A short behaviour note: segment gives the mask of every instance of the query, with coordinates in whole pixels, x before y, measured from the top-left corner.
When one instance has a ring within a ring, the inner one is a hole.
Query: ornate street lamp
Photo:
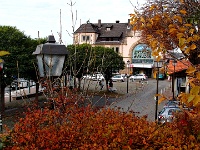
[[[48,38],[47,43],[38,45],[36,48],[35,52],[33,52],[33,55],[36,55],[38,66],[39,71],[39,75],[41,78],[45,78],[45,79],[53,77],[57,77],[61,76],[64,63],[65,59],[65,57],[68,53],[66,46],[58,43],[57,44],[53,35],[49,35]],[[39,85],[39,83],[36,83],[36,94],[38,93]],[[36,100],[38,104],[38,99],[36,95]],[[51,85],[47,85],[50,87],[53,86],[49,83]]]
[[[62,73],[63,66],[65,59],[65,57],[68,53],[66,46],[58,43],[57,44],[53,35],[50,35],[48,38],[47,43],[38,45],[35,52],[33,52],[33,55],[36,55],[38,63],[39,73],[40,77],[51,77],[51,76],[55,77],[59,77]]]
[[[156,102],[155,115],[155,122],[157,120],[158,114],[158,92],[159,78],[159,67],[160,69],[163,65],[163,62],[161,61],[156,60],[154,64],[155,65],[156,64],[157,71],[156,74],[156,79],[157,83],[156,88],[156,97],[155,98]]]
[[[129,74],[128,76],[129,72],[129,68],[130,62],[128,59],[127,64],[127,94],[128,92],[128,88],[129,78]]]

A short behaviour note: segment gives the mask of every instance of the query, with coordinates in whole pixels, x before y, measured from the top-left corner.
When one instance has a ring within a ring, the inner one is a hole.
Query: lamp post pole
[[[0,59],[0,110],[1,116],[4,112],[5,108],[4,93],[4,89],[3,82],[2,83],[3,79],[3,66],[4,60],[2,59]]]
[[[159,80],[158,79],[159,73],[158,60],[157,63],[157,67],[156,80],[157,81],[156,84],[157,82],[156,87],[156,99],[155,97],[156,102],[155,115],[155,122],[157,120],[158,112],[157,113],[158,109],[158,88]]]
[[[175,69],[176,63],[177,63],[175,59],[174,58],[172,64],[174,68],[172,69],[174,69],[173,72],[174,70],[172,77],[172,88],[173,100],[175,100],[174,87],[175,73]]]
[[[128,76],[129,72],[129,68],[130,62],[128,59],[127,64],[127,94],[128,92],[128,88],[129,78],[129,74]]]
[[[2,59],[0,59],[0,129],[1,133],[3,130],[2,121],[2,117],[5,110],[5,105],[4,90],[4,86],[2,80],[3,82],[3,66],[4,60]]]

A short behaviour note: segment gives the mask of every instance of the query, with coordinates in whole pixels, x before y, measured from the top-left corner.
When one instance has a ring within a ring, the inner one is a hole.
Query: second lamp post
[[[129,77],[129,69],[130,61],[128,59],[127,64],[127,77],[126,75],[127,79],[127,92],[128,94],[128,89]]]

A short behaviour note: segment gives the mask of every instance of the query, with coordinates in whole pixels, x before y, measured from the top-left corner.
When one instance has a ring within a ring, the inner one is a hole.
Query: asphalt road
[[[154,97],[156,93],[157,87],[157,83],[156,79],[149,79],[146,81],[140,81],[142,82],[136,81],[132,82],[132,81],[128,82],[128,86],[126,82],[114,82],[114,87],[118,88],[117,89],[116,93],[123,94],[123,96],[117,98],[113,98],[104,96],[101,96],[93,97],[93,105],[102,106],[106,104],[110,107],[115,108],[121,108],[122,111],[133,111],[138,116],[142,116],[147,115],[147,119],[150,121],[154,121],[155,119],[155,113],[156,105],[155,107],[156,102]],[[163,94],[167,97],[170,98],[171,94],[171,83],[167,80],[159,80],[158,89],[159,93]],[[86,84],[81,84],[85,86],[81,88],[86,88],[86,87],[90,90],[100,91],[100,88],[98,84],[98,81],[88,81],[84,83]],[[158,107],[158,113],[163,107],[163,103],[161,103]],[[105,85],[103,89],[104,90],[106,90]],[[128,94],[127,91],[127,87],[128,89]]]

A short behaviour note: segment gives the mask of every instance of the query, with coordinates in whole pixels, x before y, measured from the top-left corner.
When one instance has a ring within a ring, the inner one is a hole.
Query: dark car
[[[160,74],[159,72],[158,79],[163,80],[165,79],[165,75],[161,73]]]

